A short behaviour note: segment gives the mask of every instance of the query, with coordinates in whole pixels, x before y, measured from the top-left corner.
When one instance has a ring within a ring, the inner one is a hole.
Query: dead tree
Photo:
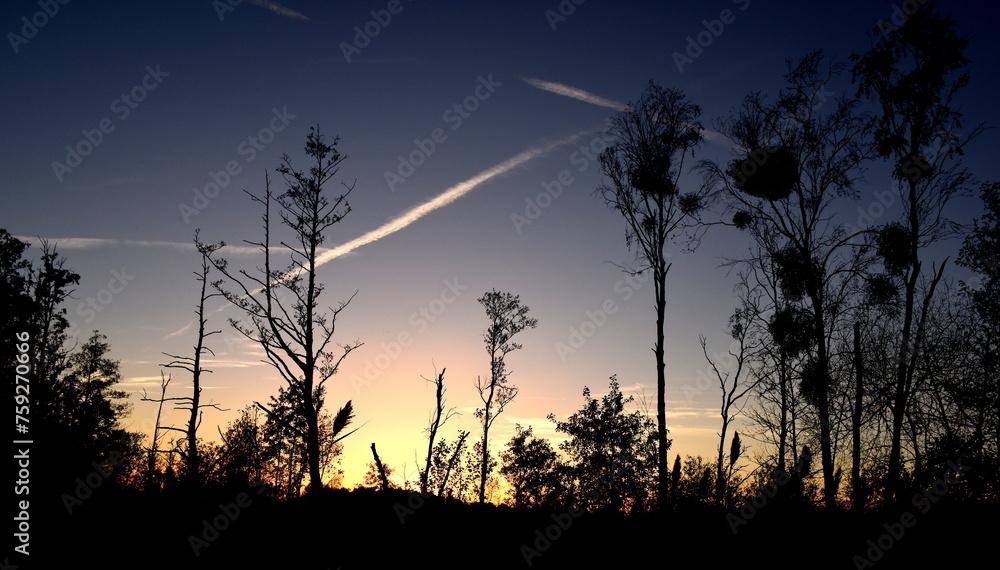
[[[261,197],[247,192],[252,200],[263,206],[263,240],[245,242],[259,248],[264,260],[258,274],[231,270],[225,260],[213,260],[213,265],[235,285],[235,290],[223,289],[220,282],[212,284],[231,302],[241,309],[249,319],[249,323],[230,318],[231,325],[248,339],[260,344],[266,355],[266,362],[274,366],[285,382],[296,407],[294,413],[303,420],[304,427],[296,430],[305,445],[310,481],[309,492],[323,489],[319,421],[324,402],[325,384],[336,372],[349,353],[364,344],[358,341],[340,345],[341,354],[336,356],[330,348],[338,314],[353,300],[354,294],[324,315],[318,308],[324,289],[317,275],[327,231],[349,213],[348,197],[354,186],[345,184],[346,191],[330,199],[323,192],[325,184],[335,176],[344,157],[336,150],[337,138],[328,145],[317,126],[307,136],[306,153],[315,162],[306,172],[294,170],[287,154],[282,159],[283,164],[277,169],[287,183],[287,190],[276,197],[271,190],[269,177],[265,176],[265,193]],[[289,265],[283,271],[272,267],[272,256],[278,248],[272,241],[272,207],[275,203],[282,224],[290,230],[293,238],[290,242],[280,241],[280,247],[291,256]],[[349,401],[336,416],[341,418],[350,406]],[[272,418],[275,411],[259,404]]]
[[[200,456],[197,444],[197,431],[202,419],[202,408],[209,407],[219,410],[217,404],[201,404],[201,375],[212,371],[202,367],[203,355],[207,353],[214,356],[214,352],[205,344],[205,338],[221,332],[220,330],[206,331],[205,303],[207,299],[218,296],[218,293],[207,294],[208,276],[211,267],[210,254],[226,244],[205,244],[200,242],[197,229],[194,240],[201,257],[201,267],[195,274],[200,284],[200,295],[196,310],[198,328],[194,352],[194,356],[180,356],[167,353],[162,353],[174,360],[162,365],[167,368],[180,368],[192,374],[192,395],[188,398],[172,398],[180,403],[174,408],[189,411],[189,417],[186,430],[187,450],[183,453],[186,466],[186,479],[189,485],[196,488],[200,485]]]
[[[436,404],[428,429],[429,435],[427,455],[424,469],[420,472],[420,490],[422,494],[427,492],[428,483],[433,457],[433,450],[434,444],[438,430],[445,424],[448,419],[457,414],[454,408],[446,411],[444,396],[445,391],[443,378],[446,369],[443,369],[433,382],[436,388]]]
[[[160,422],[162,414],[163,403],[166,401],[165,394],[168,386],[171,380],[171,376],[165,375],[161,371],[161,393],[160,398],[156,399],[149,398],[144,389],[141,401],[149,401],[159,403],[151,443],[147,457],[147,469],[145,487],[147,491],[153,490],[154,486],[154,478],[157,471],[157,453],[176,453],[176,449],[163,450],[159,449],[160,431],[165,429],[168,430],[184,431],[177,428],[165,427],[161,427]]]

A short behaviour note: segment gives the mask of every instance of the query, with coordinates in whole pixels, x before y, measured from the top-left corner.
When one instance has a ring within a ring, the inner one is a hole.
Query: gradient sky
[[[327,386],[330,411],[353,399],[361,430],[347,439],[343,467],[349,485],[361,480],[374,441],[384,462],[414,479],[434,395],[426,379],[445,366],[448,403],[463,412],[441,432],[450,439],[460,427],[475,432],[475,377],[490,370],[481,335],[489,323],[477,298],[492,288],[518,294],[540,324],[516,337],[525,347],[509,355],[510,382],[521,391],[494,427],[493,448],[499,451],[518,423],[555,438],[547,413],[564,417],[580,408],[584,384],[603,394],[613,373],[629,392],[655,397],[653,294],[649,283],[628,283],[614,264],[628,262],[623,220],[592,195],[602,176],[588,146],[600,151],[602,124],[614,111],[640,95],[649,79],[684,90],[709,128],[751,90],[776,91],[787,59],[820,48],[839,59],[867,48],[874,23],[893,14],[892,3],[851,1],[817,3],[746,0],[703,2],[561,2],[555,0],[522,2],[322,2],[311,0],[223,2],[200,1],[68,2],[53,16],[37,16],[38,1],[4,2],[0,14],[7,45],[0,49],[3,75],[0,225],[18,237],[50,239],[82,277],[68,314],[80,336],[95,328],[107,335],[129,391],[158,390],[163,352],[191,353],[199,258],[191,243],[197,227],[206,242],[261,239],[260,210],[241,190],[260,193],[284,152],[301,168],[308,167],[302,150],[309,127],[318,124],[348,157],[336,178],[354,185],[351,213],[327,235],[331,259],[318,270],[330,305],[359,292],[338,320],[338,342],[363,341]],[[736,305],[733,277],[720,267],[723,256],[741,256],[746,240],[733,230],[712,229],[694,254],[673,253],[667,300],[667,408],[674,453],[711,455],[718,428],[717,389],[687,397],[705,363],[698,344],[699,332],[708,336],[712,352],[727,348],[726,320]],[[210,439],[246,405],[276,393],[281,381],[253,344],[237,336],[224,319],[240,315],[214,298],[209,326],[225,331],[213,338],[205,396],[231,411],[206,413],[201,435]],[[983,2],[940,2],[970,37],[972,83],[960,99],[968,121],[997,125],[997,6]],[[980,180],[998,180],[996,130],[989,130],[972,147],[966,162]],[[699,56],[679,70],[672,56],[726,9],[729,21]],[[858,203],[843,205],[850,223],[890,185],[884,168],[872,164]],[[575,353],[561,355],[558,348],[603,305],[614,310]],[[435,146],[401,182],[386,180],[424,139]],[[134,398],[130,428],[150,433],[155,405]],[[565,170],[563,187],[537,211],[525,211]],[[699,157],[726,159],[731,149],[717,138],[704,144]],[[206,202],[196,202],[194,189],[205,189],[214,177],[226,186]],[[223,254],[237,264],[257,264],[260,259],[236,247]],[[975,215],[975,202],[967,199],[951,211],[962,222]],[[169,395],[182,395],[190,380],[176,370]],[[67,145],[91,152],[66,170]],[[846,75],[829,89],[837,95],[855,93]],[[386,24],[369,23],[388,6],[397,11]],[[403,332],[413,341],[398,352],[392,345]],[[354,29],[377,31],[367,44]],[[940,254],[953,256],[960,244],[952,242]],[[512,216],[530,214],[530,224],[517,224]]]

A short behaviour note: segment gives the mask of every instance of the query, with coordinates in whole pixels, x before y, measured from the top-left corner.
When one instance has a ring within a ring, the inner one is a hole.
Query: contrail
[[[402,229],[435,210],[448,205],[491,179],[502,175],[527,162],[566,144],[571,144],[589,130],[547,144],[531,148],[487,169],[472,177],[453,186],[430,200],[414,207],[383,225],[348,242],[325,252],[317,257],[316,266],[320,265],[350,252],[357,248],[387,236]]]
[[[532,86],[556,94],[573,98],[587,103],[610,108],[620,111],[625,109],[626,105],[600,96],[575,87],[555,82],[542,80],[528,77],[521,77],[520,79]]]
[[[268,0],[246,0],[251,4],[269,10],[283,16],[310,22],[310,18],[300,13],[290,9],[276,2]]]
[[[558,95],[570,97],[588,103],[621,111],[626,109],[627,105],[600,96],[569,85],[527,77],[520,77],[521,80],[535,87]],[[710,129],[702,128],[702,134],[706,140],[732,148],[736,148],[733,144],[725,135]]]

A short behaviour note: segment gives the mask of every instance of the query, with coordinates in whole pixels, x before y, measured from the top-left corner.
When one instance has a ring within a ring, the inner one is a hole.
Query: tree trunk
[[[861,425],[863,406],[864,387],[863,382],[863,363],[861,349],[860,322],[854,322],[854,363],[856,376],[855,397],[852,419],[852,470],[851,474],[852,496],[852,509],[859,512],[863,507],[866,499],[861,476]]]
[[[716,502],[721,505],[725,496],[726,480],[724,466],[724,453],[725,441],[728,425],[727,419],[724,415],[720,439],[717,461],[716,485],[715,494]]]
[[[901,445],[904,416],[909,394],[907,389],[908,379],[908,368],[907,363],[909,359],[916,290],[920,272],[920,266],[918,254],[918,237],[920,228],[917,209],[919,205],[915,180],[908,180],[909,191],[908,195],[910,243],[908,245],[908,273],[905,282],[904,321],[897,364],[897,369],[892,411],[892,428],[890,436],[890,452],[886,482],[885,497],[887,502],[894,503],[901,497],[900,477],[902,468]]]
[[[665,368],[664,345],[665,305],[665,279],[671,265],[665,265],[661,257],[659,265],[654,270],[654,281],[656,309],[656,339],[654,350],[656,361],[657,379],[657,501],[660,509],[666,508],[669,494],[669,480],[670,474],[668,462],[668,447],[665,405]],[[658,250],[662,253],[662,247]]]
[[[384,466],[381,461],[377,453],[375,444],[373,441],[371,444],[371,448],[379,475],[382,487],[382,490],[389,490],[389,484],[385,470]]]
[[[778,470],[781,472],[786,472],[786,444],[788,436],[788,417],[789,413],[788,406],[788,388],[787,359],[786,352],[784,347],[779,347],[779,372],[780,394],[781,403],[780,408],[781,412],[779,430]]]
[[[819,367],[816,380],[816,404],[820,425],[821,458],[824,484],[824,502],[826,507],[831,510],[836,508],[837,487],[834,471],[830,417],[829,394],[829,364],[825,334],[825,320],[823,314],[823,303],[818,293],[814,291],[810,296],[812,301],[817,353],[817,363]]]

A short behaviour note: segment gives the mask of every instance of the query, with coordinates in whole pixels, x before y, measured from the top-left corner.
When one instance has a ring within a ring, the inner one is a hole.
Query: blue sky
[[[497,423],[495,449],[513,433],[514,422],[534,425],[537,434],[553,435],[546,413],[564,416],[580,408],[584,384],[601,393],[613,373],[629,391],[655,395],[653,298],[650,283],[628,282],[612,263],[628,262],[623,221],[592,195],[602,176],[592,154],[602,148],[601,128],[615,109],[639,96],[649,79],[684,90],[709,129],[749,92],[778,90],[786,60],[819,48],[840,59],[867,48],[876,21],[894,16],[891,2],[806,3],[753,0],[697,2],[399,2],[244,1],[62,3],[4,2],[0,16],[7,43],[2,50],[4,143],[0,225],[15,235],[51,239],[82,278],[68,314],[80,332],[96,328],[107,335],[130,392],[157,388],[164,353],[190,351],[198,258],[191,244],[196,227],[206,241],[260,239],[260,211],[241,190],[260,193],[283,153],[305,168],[303,146],[309,127],[318,124],[348,157],[337,178],[353,185],[352,211],[329,235],[328,246],[353,245],[319,270],[330,305],[358,293],[338,322],[339,342],[363,341],[328,386],[331,409],[352,398],[362,429],[346,441],[344,466],[349,483],[361,479],[373,440],[387,463],[412,476],[434,394],[422,379],[447,366],[448,403],[464,412],[443,430],[476,429],[474,380],[490,366],[480,337],[488,323],[477,298],[492,288],[519,294],[540,325],[519,338],[525,347],[508,358],[519,396]],[[724,326],[737,301],[721,258],[741,255],[745,238],[732,230],[712,229],[694,254],[673,253],[667,300],[668,421],[677,454],[710,454],[718,424],[714,390],[687,399],[684,392],[705,368],[697,337],[705,333],[714,352],[728,347]],[[210,438],[244,406],[276,393],[280,381],[252,344],[238,338],[224,320],[239,315],[215,299],[211,325],[219,329],[206,395],[231,412],[207,412],[202,434]],[[972,82],[960,99],[969,122],[997,125],[996,6],[941,1],[969,36]],[[997,180],[996,131],[990,129],[972,147],[966,163],[980,180]],[[883,167],[871,165],[858,203],[844,203],[844,221],[854,221],[890,183]],[[132,428],[148,432],[155,406],[134,400]],[[700,33],[711,41],[679,69],[674,56]],[[705,142],[699,157],[725,159],[731,150],[720,140]],[[576,352],[559,351],[581,328],[593,332]],[[952,216],[966,222],[975,214],[975,201],[957,203]],[[836,96],[854,94],[848,75],[829,87]],[[254,255],[232,248],[233,263],[255,264]],[[174,390],[182,391],[186,379],[175,374]],[[952,256],[960,244],[950,243],[940,253]],[[87,156],[68,157],[67,145]],[[402,333],[413,342],[396,347]]]

